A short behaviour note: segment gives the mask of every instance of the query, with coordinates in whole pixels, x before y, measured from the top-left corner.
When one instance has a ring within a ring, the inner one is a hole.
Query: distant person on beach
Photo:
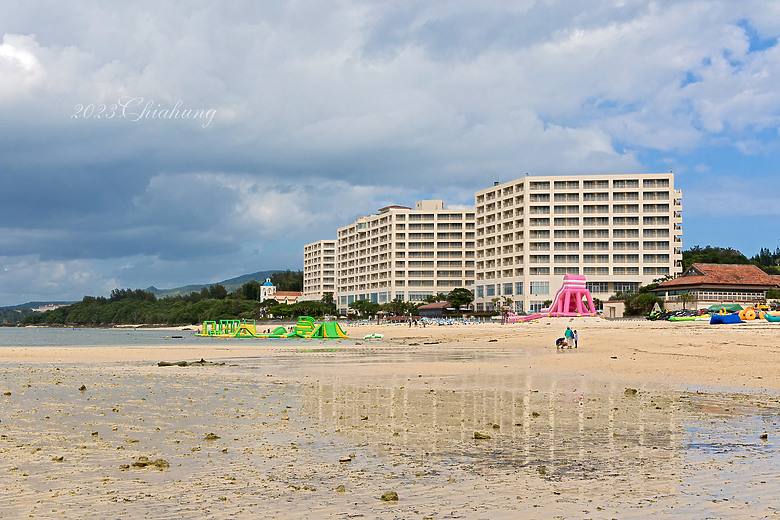
[[[567,346],[567,342],[565,338],[558,338],[556,341],[556,348],[564,348]]]
[[[570,327],[567,327],[564,334],[566,341],[568,347],[571,348],[571,346],[574,341],[574,333]]]
[[[577,348],[578,344],[578,334],[577,330],[574,330],[573,333],[574,344],[574,348]]]

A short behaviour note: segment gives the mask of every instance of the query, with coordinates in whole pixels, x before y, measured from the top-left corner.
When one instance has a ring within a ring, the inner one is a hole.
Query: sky
[[[649,173],[675,171],[675,187],[683,192],[683,246],[731,246],[748,256],[780,246],[780,185],[780,0],[706,1],[669,0],[361,1],[151,1],[123,2],[33,0],[0,2],[0,306],[40,300],[79,300],[85,295],[107,295],[114,287],[161,288],[216,281],[265,269],[301,269],[303,244],[335,236],[336,229],[391,203],[410,206],[420,199],[444,199],[450,208],[474,206],[474,191],[526,175]]]

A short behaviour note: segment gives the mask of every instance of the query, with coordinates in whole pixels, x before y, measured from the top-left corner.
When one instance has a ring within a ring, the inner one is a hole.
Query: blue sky
[[[524,175],[659,172],[674,170],[684,203],[683,247],[711,245],[737,248],[748,256],[780,245],[777,165],[780,161],[780,1],[591,1],[572,0],[344,2],[136,2],[130,3],[30,1],[0,3],[0,305],[108,294],[113,287],[171,287],[193,282],[209,282],[263,269],[302,267],[302,244],[334,236],[336,228],[386,205],[441,197],[452,207],[473,205],[473,191]]]

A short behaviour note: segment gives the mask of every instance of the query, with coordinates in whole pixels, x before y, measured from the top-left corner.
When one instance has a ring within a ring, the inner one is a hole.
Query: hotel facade
[[[682,193],[674,188],[674,173],[658,174],[525,177],[478,191],[475,195],[476,229],[475,310],[490,310],[511,300],[510,306],[518,311],[537,312],[543,308],[545,302],[553,299],[566,274],[586,275],[588,288],[595,298],[606,299],[618,292],[631,291],[665,276],[679,274],[682,270]]]
[[[301,301],[321,301],[325,293],[331,293],[335,298],[336,286],[336,240],[321,240],[304,245],[304,267],[303,288]]]
[[[536,312],[552,299],[567,273],[585,275],[594,298],[606,299],[618,292],[632,290],[666,276],[682,272],[682,194],[674,188],[674,173],[658,174],[563,176],[528,176],[475,192],[475,209],[447,210],[442,200],[419,201],[414,207],[389,206],[338,229],[335,247],[334,297],[339,313],[346,313],[351,302],[362,298],[381,304],[396,298],[419,303],[427,296],[448,292],[461,286],[475,293],[474,309],[485,312],[507,305],[517,311]],[[313,252],[334,241],[320,241],[304,246],[304,296],[319,294],[314,280],[323,279]]]

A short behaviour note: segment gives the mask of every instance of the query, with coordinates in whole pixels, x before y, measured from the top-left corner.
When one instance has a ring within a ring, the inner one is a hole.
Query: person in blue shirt
[[[564,336],[569,349],[570,347],[571,349],[573,342],[574,344],[574,333],[570,327],[567,327]]]

